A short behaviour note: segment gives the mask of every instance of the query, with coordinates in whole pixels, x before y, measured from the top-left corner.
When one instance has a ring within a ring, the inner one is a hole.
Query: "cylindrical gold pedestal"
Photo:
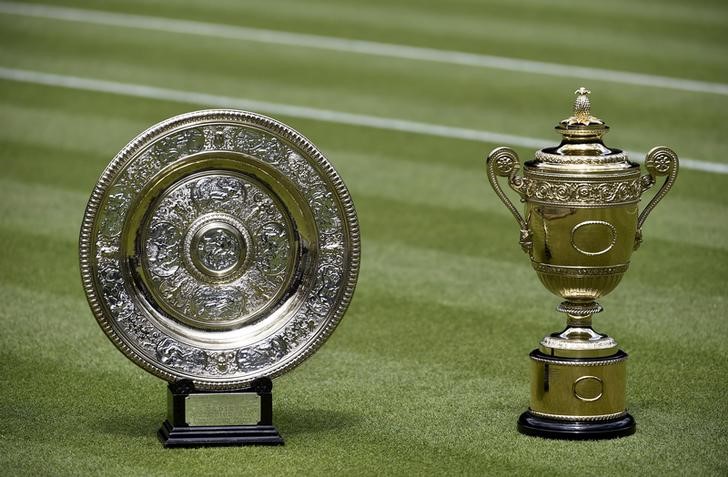
[[[535,350],[530,354],[531,362],[531,391],[530,410],[534,415],[546,418],[571,421],[593,421],[614,419],[626,415],[626,364],[627,354],[620,350],[611,356],[592,358],[569,358],[550,356],[539,350]]]
[[[568,329],[544,338],[539,349],[533,350],[530,355],[531,363],[531,396],[529,410],[519,418],[518,428],[522,433],[544,437],[575,439],[599,439],[625,436],[634,433],[636,428],[634,420],[626,411],[626,366],[627,354],[619,349],[613,339],[595,332],[590,326],[590,318],[578,318],[570,316]],[[575,326],[581,320],[581,326]]]

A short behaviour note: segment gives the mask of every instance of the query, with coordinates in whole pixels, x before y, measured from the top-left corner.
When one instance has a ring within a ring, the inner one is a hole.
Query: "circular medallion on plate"
[[[329,336],[342,317],[352,297],[358,274],[360,246],[356,213],[344,183],[324,156],[304,137],[282,123],[254,113],[230,110],[205,110],[175,117],[150,128],[128,144],[105,169],[92,194],[83,219],[80,241],[81,278],[91,307],[104,332],[129,359],[165,380],[191,379],[199,389],[234,389],[244,387],[258,377],[280,375],[311,355]]]

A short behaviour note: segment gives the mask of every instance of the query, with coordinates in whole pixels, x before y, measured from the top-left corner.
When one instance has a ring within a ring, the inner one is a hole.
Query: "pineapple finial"
[[[568,126],[579,124],[583,125],[598,124],[605,124],[601,120],[591,115],[590,108],[590,101],[588,96],[591,92],[584,87],[581,87],[574,92],[577,96],[575,102],[574,101],[573,115],[564,121]]]

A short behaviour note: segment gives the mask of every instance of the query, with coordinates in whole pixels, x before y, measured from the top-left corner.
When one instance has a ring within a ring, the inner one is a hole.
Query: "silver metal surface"
[[[81,274],[89,303],[102,329],[124,354],[148,371],[167,380],[191,378],[199,389],[237,389],[262,376],[276,377],[300,363],[324,342],[342,317],[350,301],[357,280],[360,249],[358,223],[350,195],[335,170],[310,141],[283,124],[258,114],[231,110],[208,110],[177,116],[150,128],[132,141],[111,162],[98,181],[87,206],[80,237]]]
[[[188,395],[185,399],[185,418],[187,425],[194,426],[256,425],[261,418],[261,398],[255,393],[234,393],[217,392],[213,393],[195,393]]]

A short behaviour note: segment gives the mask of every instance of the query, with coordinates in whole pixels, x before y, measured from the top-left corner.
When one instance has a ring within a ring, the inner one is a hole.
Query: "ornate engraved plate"
[[[310,356],[329,336],[342,317],[352,297],[358,274],[360,246],[356,214],[347,189],[328,161],[306,138],[277,121],[253,113],[229,110],[207,110],[177,116],[150,128],[128,144],[111,162],[99,180],[88,203],[81,230],[80,253],[82,279],[89,303],[102,329],[125,355],[148,371],[167,380],[191,378],[200,389],[233,389],[243,387],[259,377],[280,375]]]

